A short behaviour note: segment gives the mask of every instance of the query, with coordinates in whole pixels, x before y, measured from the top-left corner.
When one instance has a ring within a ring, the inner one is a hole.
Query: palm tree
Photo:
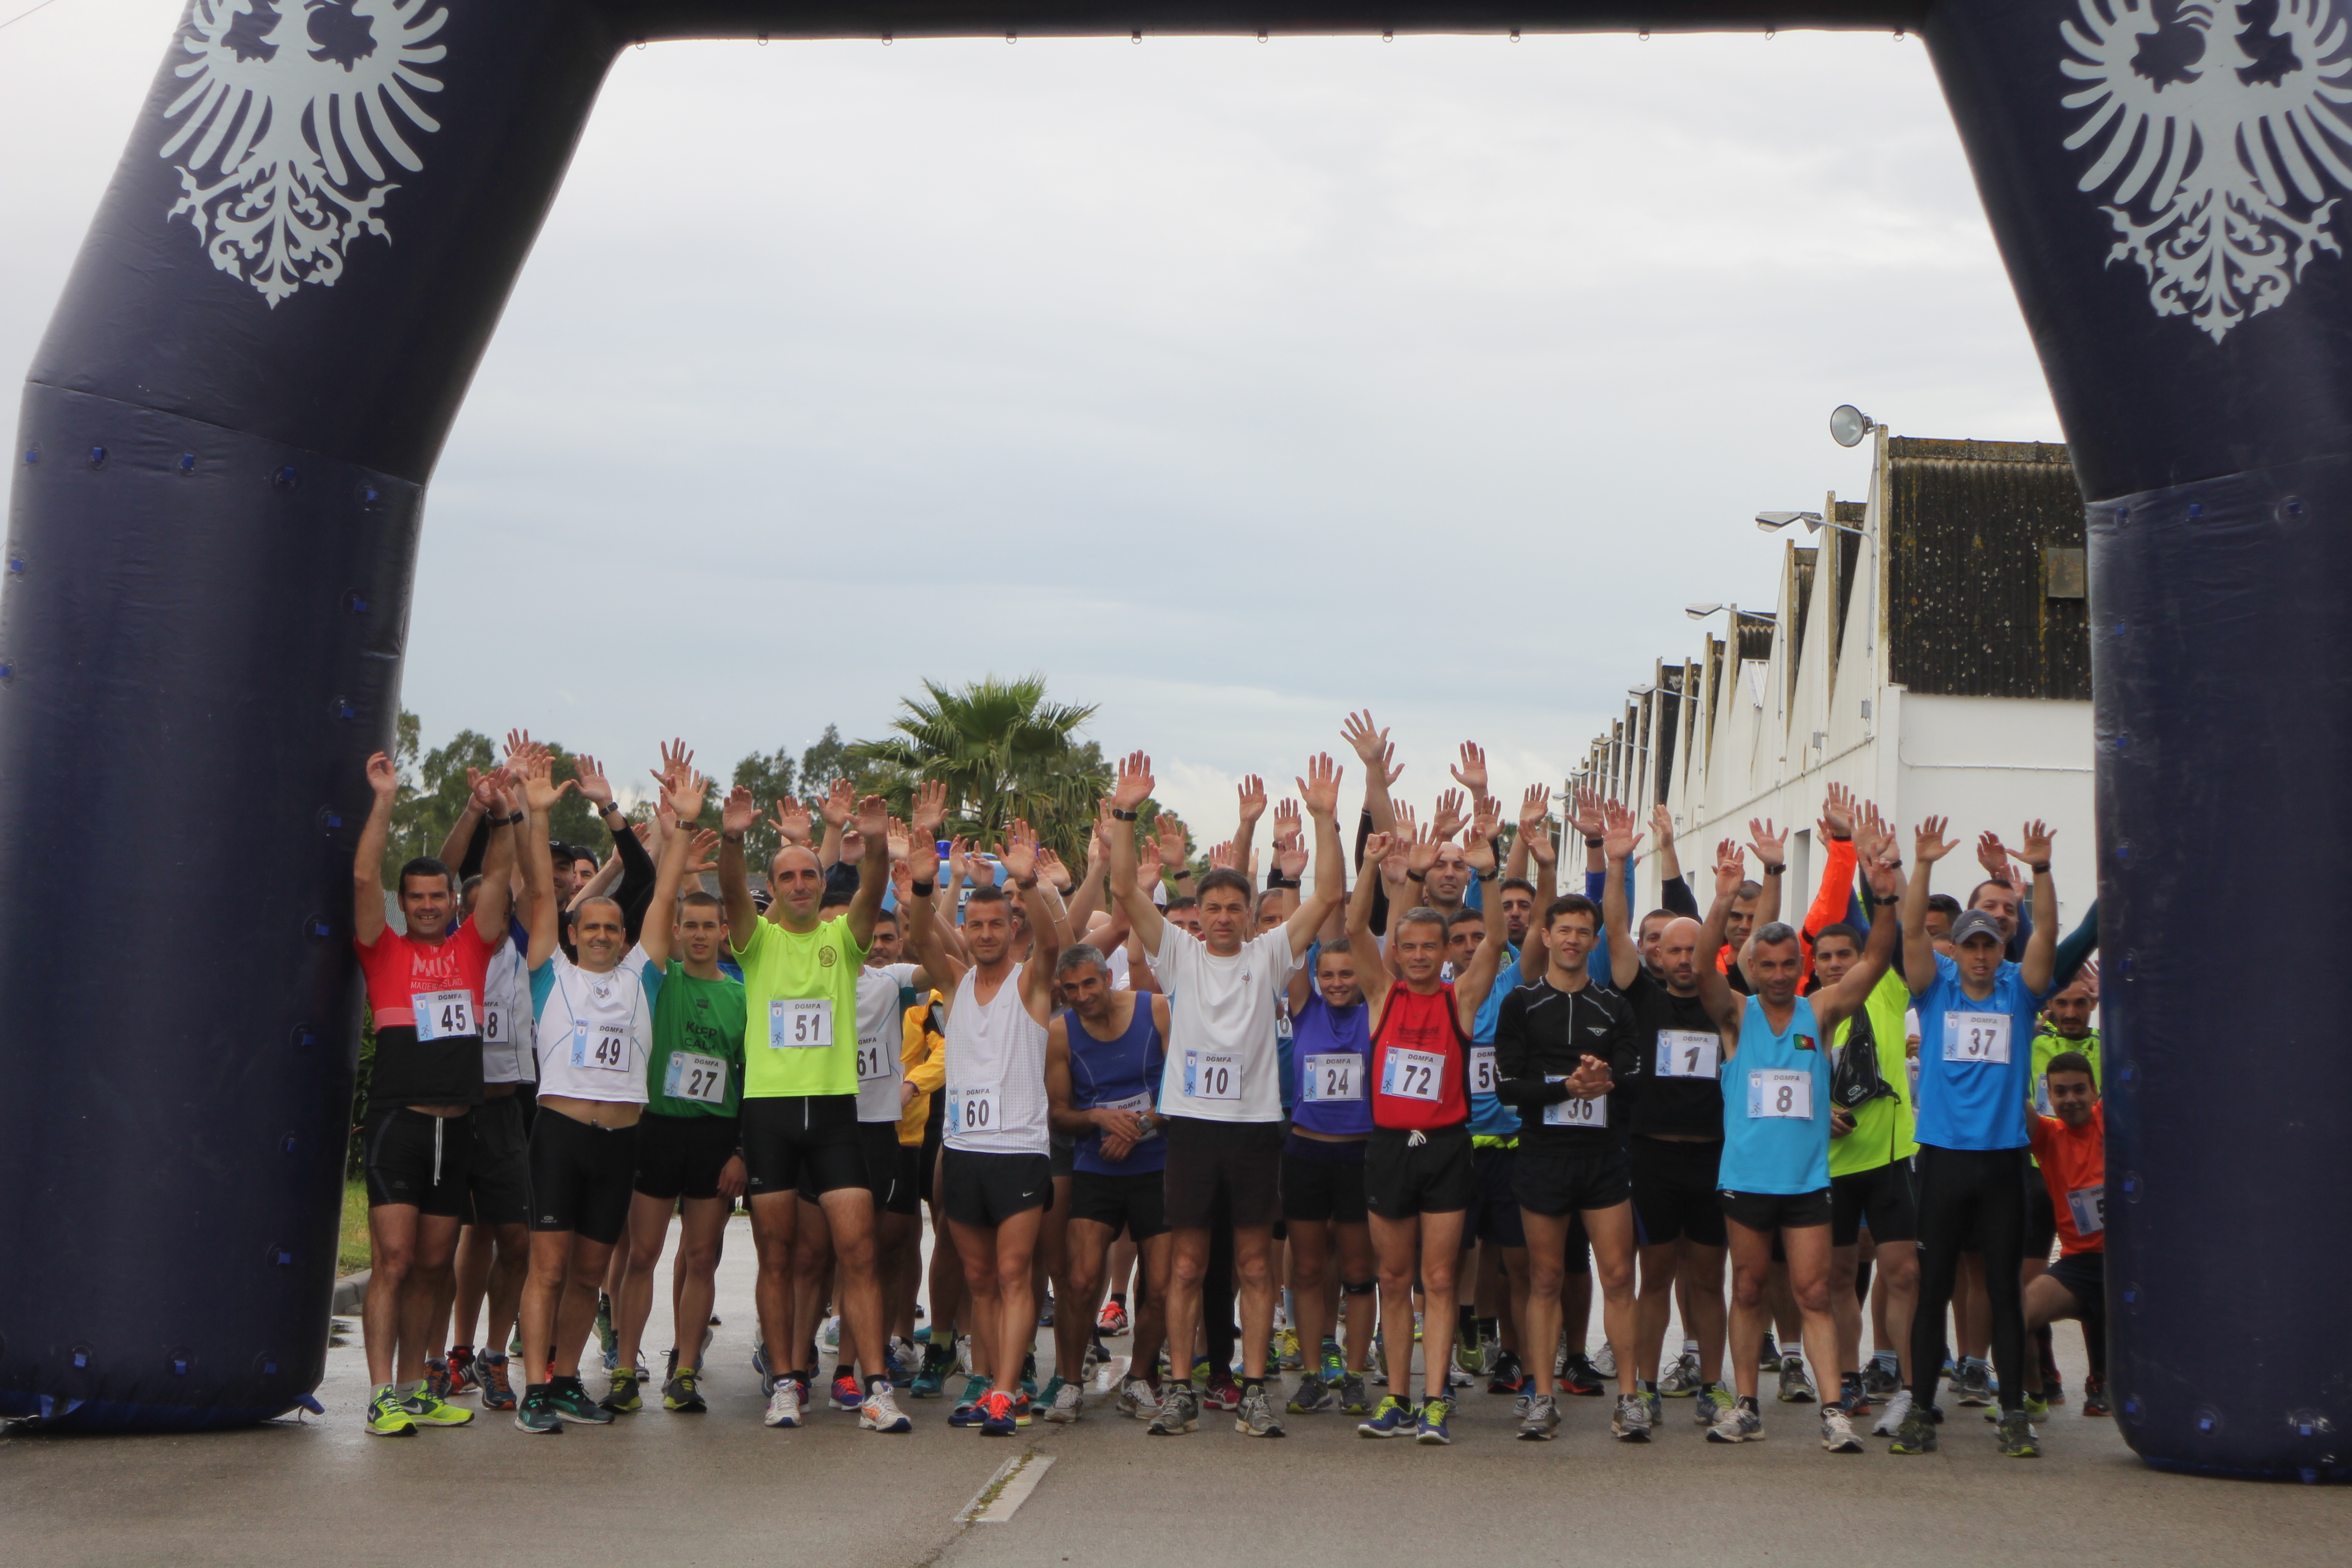
[[[1096,742],[1077,740],[1076,732],[1097,708],[1048,702],[1042,673],[1006,681],[992,676],[953,690],[926,679],[927,699],[904,699],[893,736],[854,743],[848,753],[870,786],[890,797],[902,813],[914,783],[937,780],[948,786],[950,832],[994,842],[1013,817],[1026,818],[1075,870],[1082,867],[1096,806],[1111,780]]]

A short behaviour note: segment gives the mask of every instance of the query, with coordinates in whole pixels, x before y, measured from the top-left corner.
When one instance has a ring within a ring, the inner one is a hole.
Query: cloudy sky
[[[1487,743],[1505,786],[1560,778],[1654,661],[1696,647],[1686,601],[1773,602],[1780,550],[1748,519],[1865,491],[1865,460],[1828,440],[1828,410],[1853,400],[1904,435],[2058,439],[2055,417],[1921,45],[1884,35],[1713,37],[951,42],[659,45],[622,56],[432,483],[404,689],[429,741],[517,724],[637,766],[673,731],[717,763],[819,734],[877,735],[917,682],[1044,670],[1057,699],[1101,705],[1090,731],[1108,751],[1151,750],[1168,798],[1204,832],[1230,822],[1231,780],[1255,770],[1284,784],[1366,703],[1400,738],[1409,794],[1433,793],[1461,739]],[[0,34],[0,366],[26,366],[180,11],[180,0],[58,0]]]

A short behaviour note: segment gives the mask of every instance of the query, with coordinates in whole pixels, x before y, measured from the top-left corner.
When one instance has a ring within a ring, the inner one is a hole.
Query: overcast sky
[[[879,733],[918,682],[1045,670],[1055,699],[1101,705],[1089,731],[1110,752],[1150,748],[1168,798],[1205,835],[1230,829],[1232,779],[1253,770],[1285,786],[1358,705],[1396,728],[1412,796],[1433,793],[1461,739],[1486,742],[1507,789],[1563,774],[1657,659],[1696,648],[1689,600],[1772,605],[1780,549],[1750,517],[1865,493],[1866,459],[1829,441],[1827,412],[1851,400],[1906,435],[2057,440],[2057,422],[1921,44],[1884,34],[1759,37],[1160,40],[656,45],[621,57],[431,485],[404,691],[428,740],[520,724],[636,770],[676,731],[719,773],[747,751]],[[0,363],[15,375],[31,355],[180,11],[179,0],[59,0],[0,36]],[[390,259],[362,239],[352,268]]]

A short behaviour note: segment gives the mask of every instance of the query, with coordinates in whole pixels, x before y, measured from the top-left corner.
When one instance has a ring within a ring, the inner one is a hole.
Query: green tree
[[[884,795],[905,816],[914,784],[939,780],[947,785],[950,831],[993,842],[1013,817],[1026,818],[1073,868],[1081,866],[1097,805],[1112,776],[1095,742],[1079,740],[1077,732],[1097,709],[1047,701],[1045,677],[1034,674],[1008,681],[991,676],[953,689],[926,679],[924,698],[903,699],[893,735],[848,747],[862,788]]]
[[[764,875],[781,842],[769,814],[776,801],[793,793],[797,765],[786,748],[781,746],[771,754],[751,753],[737,763],[730,784],[750,789],[761,812],[759,819],[746,836],[745,851],[747,868],[753,875]],[[715,816],[715,809],[705,812],[707,816]]]
[[[418,756],[420,724],[415,714],[403,712],[400,721],[400,756],[395,759],[402,776],[402,785],[395,797],[387,858],[394,866],[412,858],[437,855],[451,826],[464,809],[469,794],[467,769],[488,770],[496,762],[491,739],[470,730],[462,730],[446,744]]]
[[[856,782],[850,745],[842,740],[837,725],[829,723],[819,741],[806,749],[803,754],[799,770],[801,793],[806,797],[821,796],[830,791],[837,779],[848,777]]]

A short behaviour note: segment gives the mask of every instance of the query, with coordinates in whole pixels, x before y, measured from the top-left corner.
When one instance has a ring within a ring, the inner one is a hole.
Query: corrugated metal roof
[[[2084,504],[2064,445],[1895,437],[1888,440],[1886,506],[1888,678],[1914,691],[1928,694],[2087,700],[2092,693],[2086,601],[2047,597],[2043,550],[2084,546]]]

